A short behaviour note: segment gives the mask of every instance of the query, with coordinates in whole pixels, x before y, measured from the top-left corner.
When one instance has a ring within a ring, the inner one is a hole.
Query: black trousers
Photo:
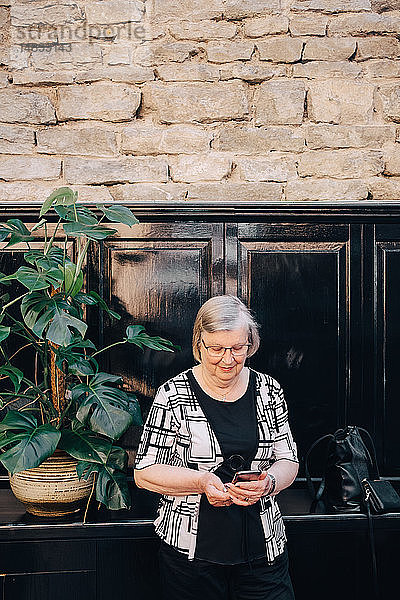
[[[265,558],[254,560],[251,564],[225,565],[215,564],[196,559],[189,561],[186,556],[168,545],[162,542],[160,550],[160,568],[163,600],[294,600],[294,594],[288,570],[288,561],[287,548],[272,564],[268,564]]]

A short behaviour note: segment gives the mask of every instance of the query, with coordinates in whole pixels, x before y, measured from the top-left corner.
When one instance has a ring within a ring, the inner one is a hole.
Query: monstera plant
[[[97,348],[94,342],[87,338],[86,307],[96,306],[115,320],[121,316],[113,311],[96,291],[84,289],[84,267],[89,246],[112,236],[118,231],[104,221],[134,226],[138,221],[127,207],[115,204],[110,206],[96,205],[96,211],[78,202],[77,193],[64,186],[52,193],[42,205],[38,222],[33,226],[28,226],[18,219],[11,219],[0,225],[0,241],[7,247],[17,245],[25,247],[24,264],[11,274],[0,274],[1,293],[0,324],[0,350],[2,363],[0,367],[0,407],[5,415],[0,424],[0,460],[11,475],[37,467],[59,449],[77,460],[76,468],[79,478],[94,478],[97,499],[112,510],[131,506],[126,476],[127,452],[115,443],[131,424],[141,424],[141,411],[135,395],[118,387],[122,377],[101,371],[102,352],[121,344],[172,352],[175,348],[171,342],[163,338],[150,336],[141,325],[128,325],[124,339],[102,348]],[[27,366],[28,374],[21,369],[21,357]],[[70,250],[73,245],[76,249],[73,258]],[[38,235],[43,243],[38,245]]]

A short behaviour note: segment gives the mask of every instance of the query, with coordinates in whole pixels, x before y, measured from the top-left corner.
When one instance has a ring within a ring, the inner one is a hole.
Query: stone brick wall
[[[40,200],[57,185],[73,185],[86,200],[171,199],[216,200],[326,200],[397,199],[400,195],[400,0],[0,0],[0,200]]]

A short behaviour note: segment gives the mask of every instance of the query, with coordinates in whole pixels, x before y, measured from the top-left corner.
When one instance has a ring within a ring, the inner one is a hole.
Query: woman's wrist
[[[265,479],[266,484],[265,489],[265,491],[263,495],[268,496],[269,496],[275,493],[277,485],[275,476],[267,471],[267,476]]]

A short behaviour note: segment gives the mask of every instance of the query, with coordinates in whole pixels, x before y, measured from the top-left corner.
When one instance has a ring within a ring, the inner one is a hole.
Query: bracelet
[[[270,473],[268,473],[268,477],[269,477],[272,483],[272,487],[270,491],[269,490],[269,495],[270,495],[275,491],[276,487],[276,479],[274,475]]]

